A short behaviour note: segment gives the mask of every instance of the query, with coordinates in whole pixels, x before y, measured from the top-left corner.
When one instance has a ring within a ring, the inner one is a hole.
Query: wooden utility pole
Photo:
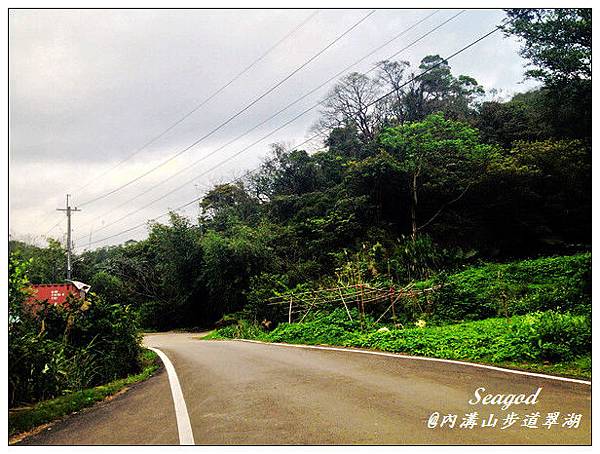
[[[76,207],[72,209],[69,203],[70,194],[66,194],[66,208],[62,209],[60,208],[56,211],[65,211],[67,215],[67,280],[71,280],[72,267],[71,260],[72,247],[71,234],[71,213],[73,212],[82,211]]]

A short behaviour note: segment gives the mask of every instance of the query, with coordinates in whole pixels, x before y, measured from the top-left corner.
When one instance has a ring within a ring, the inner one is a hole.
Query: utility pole
[[[93,229],[93,224],[90,229],[89,240],[88,246],[88,250],[91,250],[92,237]]]
[[[202,208],[200,198],[201,193],[201,189],[200,184],[197,183],[193,185],[196,189],[198,194],[198,202],[197,200],[198,207],[198,222],[200,234],[201,238],[203,235],[202,212]]]
[[[70,194],[66,194],[66,208],[62,209],[57,209],[57,211],[65,211],[67,215],[67,280],[71,280],[71,274],[72,270],[71,263],[72,243],[71,238],[71,213],[73,212],[82,211],[76,207],[72,209],[69,203]]]

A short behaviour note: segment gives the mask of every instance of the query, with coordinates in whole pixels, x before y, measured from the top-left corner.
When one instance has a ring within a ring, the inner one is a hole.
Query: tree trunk
[[[413,173],[411,188],[411,235],[413,242],[416,238],[417,230],[417,206],[418,202],[417,195],[417,172]]]

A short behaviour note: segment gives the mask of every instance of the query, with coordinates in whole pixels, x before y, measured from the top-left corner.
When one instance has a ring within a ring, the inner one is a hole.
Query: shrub
[[[117,304],[124,304],[128,301],[129,297],[121,279],[104,271],[100,271],[93,276],[90,283],[91,287],[97,295],[100,295],[106,302]]]
[[[447,277],[441,289],[434,294],[433,318],[439,321],[477,320],[500,315],[517,315],[537,311],[554,310],[567,311],[577,314],[591,314],[591,254],[587,253],[572,256],[552,257],[521,261],[505,264],[489,264],[478,267],[473,267]]]
[[[9,405],[40,400],[54,397],[123,377],[139,370],[140,341],[136,314],[129,307],[108,303],[91,293],[85,301],[71,298],[63,305],[54,305],[42,302],[39,311],[26,310],[23,304],[26,298],[26,265],[11,257],[9,283]]]
[[[265,333],[257,324],[243,320],[239,320],[237,323],[218,329],[216,333],[218,338],[219,337],[230,339],[255,339],[260,340],[265,337]]]
[[[555,362],[572,360],[591,351],[591,318],[587,316],[574,316],[553,311],[531,314],[521,318],[519,326],[513,329],[512,337],[514,344],[528,344],[530,349],[522,354],[545,360]]]
[[[555,363],[575,360],[591,353],[591,321],[589,316],[563,314],[552,311],[541,312],[509,318],[491,318],[486,320],[467,322],[452,325],[401,329],[380,329],[368,319],[361,325],[355,310],[351,322],[343,309],[338,309],[329,314],[318,314],[306,322],[289,324],[283,323],[270,333],[265,333],[255,325],[240,324],[235,327],[228,327],[218,330],[219,336],[227,338],[249,338],[275,342],[336,345],[368,348],[408,354],[462,360],[480,361],[493,363],[517,361],[549,361]]]
[[[494,362],[510,361],[547,360],[554,362],[568,361],[585,354],[591,352],[591,323],[589,317],[558,313],[553,311],[514,317],[510,319],[497,318],[429,328],[416,328],[364,334],[352,340],[351,345],[412,354],[444,358]]]
[[[465,252],[460,249],[449,250],[436,245],[428,235],[418,235],[415,239],[409,238],[404,236],[396,241],[392,248],[389,261],[390,271],[394,277],[399,282],[410,282],[410,281],[427,279],[442,269],[453,269],[460,263],[470,259],[476,254],[473,250]]]

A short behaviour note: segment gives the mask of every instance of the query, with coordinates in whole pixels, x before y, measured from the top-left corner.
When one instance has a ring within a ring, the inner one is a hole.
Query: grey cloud
[[[12,10],[10,14],[9,73],[11,230],[16,234],[43,234],[61,215],[51,212],[57,203],[62,204],[65,193],[125,158],[230,79],[310,14],[310,10]],[[81,194],[75,194],[75,200],[82,200],[135,176],[188,145],[237,111],[305,61],[366,12],[362,10],[324,10],[230,87],[163,138]],[[260,122],[428,13],[424,10],[380,10],[322,56],[251,109],[164,169],[80,213],[77,222],[86,223],[186,166]],[[450,64],[457,73],[471,74],[488,88],[504,89],[507,93],[526,90],[532,83],[522,85],[523,61],[517,54],[518,44],[497,34]],[[432,53],[447,55],[490,29],[504,17],[500,10],[470,10],[399,57],[416,65],[423,56]],[[235,174],[257,164],[268,151],[268,143],[278,141],[302,142],[318,114],[314,111],[200,180],[205,184]],[[269,132],[323,97],[324,88],[237,143],[195,167],[195,171],[164,186],[164,192]],[[365,72],[377,61],[393,53],[457,11],[445,9],[408,34],[355,68]],[[181,191],[103,233],[111,234],[154,216],[193,197],[197,191],[193,187]],[[136,202],[141,206],[162,192],[156,190]]]

